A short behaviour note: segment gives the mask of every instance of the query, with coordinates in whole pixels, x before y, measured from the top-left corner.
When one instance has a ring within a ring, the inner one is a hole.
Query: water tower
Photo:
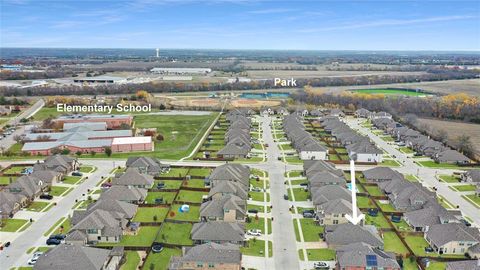
[[[156,58],[159,58],[159,48],[157,48],[156,51]]]

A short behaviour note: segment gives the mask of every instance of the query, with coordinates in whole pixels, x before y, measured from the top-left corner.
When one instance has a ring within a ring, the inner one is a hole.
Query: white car
[[[32,258],[27,261],[28,265],[34,265],[37,261],[39,257],[44,253],[42,252],[36,252],[34,253]]]
[[[328,264],[329,263],[324,262],[320,261],[322,262],[315,262],[314,265],[314,269],[328,269],[330,268]]]
[[[261,236],[262,234],[261,230],[255,229],[251,230],[248,230],[247,233],[248,235],[255,236]]]

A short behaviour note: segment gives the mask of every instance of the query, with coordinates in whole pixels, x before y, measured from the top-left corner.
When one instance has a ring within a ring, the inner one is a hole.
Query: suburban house
[[[439,224],[454,223],[458,223],[459,221],[456,216],[455,212],[447,210],[437,203],[435,202],[428,202],[432,204],[421,209],[407,212],[403,215],[404,219],[414,231],[420,232],[418,231],[424,232],[428,231],[429,227],[433,225]]]
[[[329,185],[333,185],[346,186],[346,181],[344,177],[340,177],[328,171],[316,171],[311,174],[307,175],[307,177],[309,184],[309,188],[319,187]]]
[[[425,234],[425,239],[435,251],[440,254],[457,254],[462,255],[468,252],[472,248],[479,245],[480,241],[480,234],[478,229],[473,227],[468,227],[461,223],[449,223],[445,224],[440,224],[432,225]]]
[[[157,159],[156,158],[148,157],[129,157],[126,163],[126,167],[130,168],[134,168],[136,169],[141,173],[146,173],[150,175],[155,176],[159,174],[165,169],[169,167],[169,165],[163,164]]]
[[[246,201],[234,195],[224,195],[219,198],[210,200],[201,204],[200,210],[200,214],[201,220],[206,221],[225,221],[229,222],[244,221],[246,214]]]
[[[115,247],[111,250],[84,246],[73,244],[60,244],[41,255],[33,267],[34,270],[62,270],[66,269],[75,270],[103,270],[118,269],[124,255],[123,247]]]
[[[226,119],[229,123],[228,129],[225,135],[225,146],[217,152],[217,157],[226,159],[243,158],[247,158],[251,149],[251,138],[250,134],[251,124],[251,120],[248,118],[249,114],[247,110],[242,110],[236,109],[231,111],[226,115]]]
[[[328,148],[320,144],[316,141],[313,141],[309,143],[298,147],[299,155],[300,159],[303,160],[327,160]]]
[[[79,170],[80,165],[77,158],[71,157],[64,155],[54,155],[46,158],[43,163],[38,163],[34,164],[34,171],[45,170],[49,170],[62,173],[64,175],[66,175],[73,171]]]
[[[434,160],[439,163],[461,164],[467,164],[471,162],[470,159],[465,156],[459,152],[455,150],[449,149],[436,153],[433,157]]]
[[[343,111],[341,109],[335,108],[336,109],[331,109],[329,113],[329,115],[339,117],[344,117],[345,115]]]
[[[372,162],[381,163],[383,159],[383,151],[381,150],[374,144],[365,140],[353,144],[347,145],[345,148],[347,149],[350,159],[354,159],[358,162]]]
[[[143,174],[138,171],[137,169],[133,168],[127,168],[125,172],[115,176],[112,180],[112,185],[121,185],[129,187],[145,188],[147,189],[152,187],[154,182],[154,180],[152,176],[147,174]]]
[[[171,257],[168,268],[170,270],[203,270],[208,269],[231,270],[240,270],[241,268],[242,255],[238,245],[228,244],[219,244],[211,242],[191,247],[182,247],[182,257],[175,256]]]
[[[27,200],[25,196],[24,195],[12,193],[3,190],[1,191],[0,192],[0,217],[2,218],[6,218],[13,217],[14,214],[21,209],[22,206],[26,206],[27,204]]]
[[[351,202],[344,199],[334,199],[321,204],[316,206],[316,219],[320,225],[335,225],[347,223],[349,222],[346,217],[346,214],[352,214],[352,206]],[[358,214],[360,211],[358,208]]]
[[[354,112],[355,117],[360,118],[368,118],[371,112],[369,110],[362,108],[359,109]]]
[[[366,225],[362,226],[358,225],[354,225],[350,223],[345,223],[343,224],[330,226],[326,226],[325,231],[325,239],[329,247],[330,248],[337,249],[349,244],[362,242],[368,244],[373,247],[378,248],[383,250],[384,243],[374,225]]]
[[[404,175],[388,167],[376,167],[366,170],[363,171],[363,175],[366,181],[369,182],[379,182],[396,179],[404,179]]]
[[[372,119],[392,119],[392,115],[389,113],[385,112],[381,111],[383,112],[376,112],[370,113],[369,118]]]
[[[476,169],[472,170],[469,170],[461,175],[461,179],[463,182],[476,183],[480,183],[480,169]]]
[[[33,201],[37,196],[41,195],[44,191],[48,190],[49,186],[47,183],[38,178],[31,175],[23,175],[15,181],[7,186],[6,189],[9,192],[13,194],[18,194],[26,197],[29,201]]]
[[[243,223],[237,222],[213,221],[206,222],[194,223],[191,232],[191,238],[196,245],[212,242],[219,244],[223,244],[228,243],[239,245],[243,245],[245,241],[245,227]]]
[[[96,209],[88,214],[82,219],[78,223],[72,224],[71,232],[79,231],[85,235],[85,243],[111,242],[116,243],[120,242],[123,232],[126,227],[128,223],[127,219],[123,218],[121,214],[117,212],[114,213],[100,209]]]
[[[222,197],[223,195],[227,195],[229,194],[234,195],[244,200],[248,199],[248,191],[247,187],[242,184],[238,182],[228,181],[220,181],[214,185],[210,190],[208,196],[209,198],[214,199],[218,199]]]
[[[250,170],[247,166],[240,164],[233,164],[229,163],[229,164],[220,165],[214,169],[210,175],[207,180],[210,182],[213,187],[218,183],[225,181],[230,181],[239,183],[246,187],[249,187]]]
[[[310,193],[311,191],[312,202],[314,206],[320,205],[325,203],[337,199],[342,199],[351,202],[352,195],[350,191],[344,187],[337,185],[326,185],[319,187],[311,188]]]
[[[337,249],[336,252],[337,269],[348,270],[363,270],[372,269],[395,270],[402,270],[396,259],[395,254],[390,252],[386,252],[378,248],[373,247],[363,242],[358,242],[343,246]]]
[[[480,270],[480,262],[477,258],[477,260],[473,260],[457,261],[447,262],[446,265],[446,270],[463,270],[467,269],[472,270]]]
[[[139,204],[143,203],[147,195],[147,189],[135,187],[131,187],[120,185],[113,185],[105,191],[101,193],[100,198],[102,200],[116,200],[135,204]]]
[[[292,114],[284,117],[283,122],[283,129],[287,138],[291,141],[293,147],[298,153],[300,159],[305,160],[327,160],[328,148],[318,142],[310,133],[306,131],[301,119],[301,117],[297,114]]]
[[[339,177],[343,177],[344,175],[343,171],[340,169],[335,168],[335,166],[331,163],[326,161],[316,160],[313,161],[307,160],[303,162],[303,167],[304,175],[307,176],[319,171],[327,171]]]

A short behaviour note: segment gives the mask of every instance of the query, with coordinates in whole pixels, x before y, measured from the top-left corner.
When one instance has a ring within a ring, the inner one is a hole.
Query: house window
[[[98,229],[87,229],[87,234],[97,234],[98,233]]]
[[[338,217],[339,215],[338,214],[334,214],[333,217]]]
[[[208,267],[210,268],[214,268],[215,266],[215,264],[209,263]]]
[[[203,263],[197,263],[197,267],[203,267]]]
[[[336,224],[334,225],[338,224],[338,220],[333,220],[333,224]]]

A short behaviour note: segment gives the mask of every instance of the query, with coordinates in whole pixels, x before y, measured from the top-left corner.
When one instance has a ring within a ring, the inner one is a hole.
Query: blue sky
[[[63,47],[86,48],[191,48],[218,49],[285,49],[318,50],[480,50],[480,1],[407,1],[341,1],[254,1],[214,0],[210,1],[152,0],[0,0],[0,47]]]

